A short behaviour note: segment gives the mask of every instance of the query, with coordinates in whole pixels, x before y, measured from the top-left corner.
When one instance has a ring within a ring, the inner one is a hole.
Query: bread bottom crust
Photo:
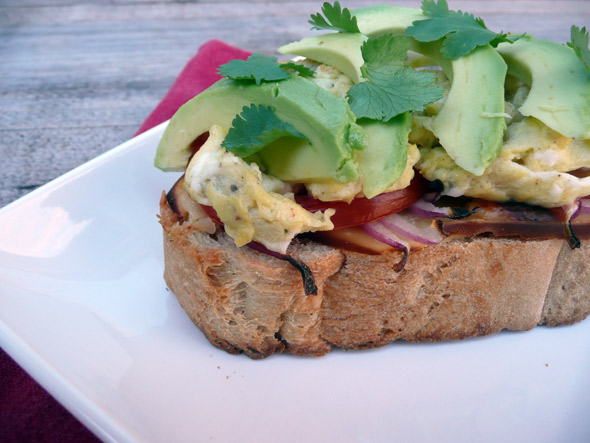
[[[310,241],[295,240],[289,248],[289,253],[309,266],[315,278],[319,294],[310,296],[304,294],[300,273],[286,262],[257,252],[246,247],[236,248],[231,239],[222,232],[211,235],[195,230],[179,221],[163,195],[160,205],[160,219],[164,233],[165,281],[191,319],[214,345],[231,353],[244,353],[254,359],[264,358],[276,352],[318,356],[328,353],[334,346],[345,349],[358,349],[380,347],[397,340],[416,341],[456,340],[495,333],[504,330],[528,330],[538,325],[557,326],[581,321],[590,314],[590,246],[584,241],[581,248],[572,251],[562,239],[520,241],[514,239],[481,237],[445,242],[412,252],[402,272],[394,270],[402,255],[397,251],[373,255],[337,249]]]

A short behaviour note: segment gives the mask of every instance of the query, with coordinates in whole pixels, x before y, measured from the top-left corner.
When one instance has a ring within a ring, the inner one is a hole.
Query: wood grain
[[[311,34],[307,20],[309,14],[318,10],[321,2],[293,1],[146,1],[134,0],[103,2],[84,2],[68,0],[2,0],[0,4],[0,167],[0,207],[5,205],[41,185],[130,138],[145,118],[162,97],[184,64],[202,43],[214,37],[238,46],[272,55],[278,46]],[[573,24],[581,26],[590,24],[590,2],[583,0],[557,1],[520,0],[506,1],[451,1],[451,8],[466,10],[483,17],[490,29],[517,32],[526,31],[540,38],[563,42],[569,39],[569,27]],[[369,1],[344,1],[343,6],[358,7],[381,2]],[[394,1],[399,6],[419,7],[420,1]]]

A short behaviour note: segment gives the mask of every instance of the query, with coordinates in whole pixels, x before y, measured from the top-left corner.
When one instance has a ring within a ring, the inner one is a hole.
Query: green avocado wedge
[[[503,43],[499,45],[497,49],[508,65],[508,73],[515,76],[530,86],[530,92],[519,110],[524,116],[533,116],[557,132],[571,138],[590,139],[590,74],[585,68],[574,52],[572,48],[552,42],[535,39],[529,36],[524,36],[512,44]]]
[[[412,124],[411,113],[407,112],[399,115],[384,123],[364,119],[358,122],[368,134],[368,147],[357,154],[357,160],[363,179],[363,192],[367,198],[372,198],[382,193],[400,178],[406,166],[407,160],[407,149],[408,137]]]
[[[355,123],[355,117],[345,100],[335,96],[303,78],[293,75],[285,80],[257,85],[251,82],[222,79],[205,91],[183,105],[172,118],[159,143],[154,164],[164,171],[181,171],[185,169],[192,154],[191,143],[214,124],[229,128],[233,120],[243,107],[253,103],[271,107],[280,119],[290,124],[309,139],[309,143],[294,138],[286,137],[259,151],[256,155],[268,172],[278,178],[290,181],[328,183],[345,183],[358,179],[358,168],[353,158],[353,150],[366,148],[366,135],[360,126]],[[279,157],[276,161],[271,160],[273,153]],[[287,157],[292,161],[284,161],[283,156]],[[266,150],[272,151],[267,155]]]
[[[400,7],[386,4],[380,4],[357,9],[350,12],[357,20],[357,24],[361,33],[370,36],[379,36],[386,33],[403,34],[406,28],[412,25],[414,21],[427,19],[427,17],[423,15],[420,9]]]
[[[444,149],[460,167],[476,175],[481,175],[489,164],[496,158],[502,146],[503,134],[506,127],[504,112],[504,84],[507,67],[502,58],[490,45],[480,47],[471,53],[456,60],[444,59],[440,53],[441,41],[429,43],[420,43],[411,38],[411,50],[428,57],[441,67],[452,82],[451,88],[440,112],[430,120],[429,128],[439,140]],[[405,30],[413,21],[425,19],[420,10],[383,5],[378,5],[355,10],[351,13],[356,17],[360,31],[371,37],[378,36],[386,33],[403,34]]]
[[[437,47],[440,43],[421,43],[414,46],[417,51],[438,62],[452,82],[445,103],[437,115],[432,117],[425,126],[438,137],[441,144],[452,159],[463,169],[476,175],[482,175],[487,167],[497,156],[502,146],[506,125],[504,105],[504,84],[507,68],[501,56],[489,45],[479,47],[469,54],[452,61],[449,68],[445,66],[448,60],[443,60]]]
[[[355,10],[351,13],[356,17],[358,26],[361,33],[333,33],[310,37],[282,46],[278,49],[278,53],[302,56],[337,68],[356,84],[361,81],[361,73],[360,68],[364,63],[361,51],[361,47],[369,36],[376,37],[385,33],[403,34],[406,28],[411,25],[414,21],[426,18],[419,9],[405,8],[384,4],[380,4]]]
[[[278,53],[296,55],[305,57],[330,66],[337,68],[355,83],[359,83],[361,76],[360,67],[363,63],[363,60],[360,48],[367,39],[366,35],[355,33],[333,33],[318,36],[308,37],[296,42],[291,43],[283,46],[278,49]]]

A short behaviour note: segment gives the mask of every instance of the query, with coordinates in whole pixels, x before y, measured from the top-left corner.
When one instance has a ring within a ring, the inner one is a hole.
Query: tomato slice
[[[422,196],[428,190],[428,182],[418,174],[415,175],[409,186],[403,189],[379,195],[371,199],[364,198],[356,198],[350,203],[338,201],[324,202],[307,195],[295,195],[295,201],[310,212],[322,211],[331,208],[337,210],[331,219],[336,229],[361,225],[387,216],[393,213],[398,212],[410,206]],[[203,206],[204,211],[215,223],[222,224],[213,208],[209,206]]]
[[[223,224],[219,218],[215,210],[212,206],[209,206],[201,204],[201,206],[204,211],[211,220],[215,223],[219,225],[223,226]]]
[[[295,196],[295,199],[302,207],[311,212],[333,208],[337,212],[330,218],[334,225],[335,229],[361,225],[384,217],[393,213],[398,212],[410,206],[422,196],[428,190],[428,183],[423,177],[416,173],[409,186],[403,189],[387,193],[381,194],[371,199],[364,198],[355,198],[350,204],[339,201],[325,202],[315,199],[308,195],[301,195]]]

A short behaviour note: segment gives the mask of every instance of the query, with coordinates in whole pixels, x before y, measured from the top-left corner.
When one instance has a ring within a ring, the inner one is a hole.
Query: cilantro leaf
[[[325,18],[319,13],[311,15],[311,19],[307,22],[312,25],[313,25],[311,29],[322,30],[335,30],[339,32],[360,33],[357,22],[356,17],[353,16],[348,8],[341,9],[341,7],[338,1],[337,1],[332,5],[326,1],[322,7],[322,11],[325,16]]]
[[[380,37],[368,39],[361,47],[361,51],[366,69],[374,70],[389,66],[401,66],[405,58],[410,47],[410,43],[408,39],[401,37],[395,37],[390,34],[385,34]]]
[[[403,65],[409,46],[409,41],[402,36],[394,36],[390,33],[377,38],[371,38],[364,43],[361,50],[365,63],[361,68],[361,72],[366,81],[352,86],[347,93],[348,101],[351,109],[358,118],[366,118],[383,121],[387,121],[403,112],[423,110],[425,105],[442,98],[442,87],[433,84],[436,77],[430,73],[417,71]]]
[[[295,71],[302,77],[314,77],[314,71],[301,64],[296,63],[292,62],[287,62],[285,63],[280,64],[280,67],[284,69],[290,69]]]
[[[241,114],[237,115],[232,122],[232,126],[222,144],[228,151],[233,153],[242,158],[254,154],[269,144],[283,137],[289,136],[309,140],[290,124],[279,119],[271,107],[252,104],[253,105],[243,107]]]
[[[349,103],[352,111],[359,118],[367,118],[386,122],[403,112],[423,110],[426,104],[433,102],[442,98],[442,89],[437,85],[432,85],[435,78],[434,74],[416,71],[408,67],[399,66],[393,69],[388,77],[383,77],[378,80],[363,82],[353,86],[348,92]]]
[[[590,72],[590,53],[589,44],[590,36],[585,27],[581,28],[581,29],[575,26],[571,26],[571,40],[568,44],[574,51],[577,56],[582,62],[585,68]]]
[[[500,33],[496,34],[496,35],[489,43],[492,47],[496,48],[500,43],[504,43],[504,42],[512,44],[513,43],[521,38],[526,34],[524,34],[516,36],[512,36],[501,31]]]
[[[430,18],[423,20],[416,21],[405,31],[407,35],[421,42],[429,42],[438,40],[444,37],[441,53],[445,58],[456,59],[473,51],[476,47],[485,45],[492,42],[496,45],[503,41],[511,42],[505,34],[497,34],[486,27],[482,19],[461,11],[455,11],[449,10],[446,0],[423,0],[422,5],[423,14]]]
[[[224,77],[236,80],[254,80],[258,85],[263,81],[275,81],[289,78],[290,74],[279,65],[276,57],[269,57],[258,53],[254,53],[246,60],[234,60],[222,65],[218,69],[218,73]]]
[[[444,17],[449,14],[449,9],[446,0],[441,0],[437,4],[435,0],[423,0],[422,5],[422,10],[424,14],[429,17]]]

